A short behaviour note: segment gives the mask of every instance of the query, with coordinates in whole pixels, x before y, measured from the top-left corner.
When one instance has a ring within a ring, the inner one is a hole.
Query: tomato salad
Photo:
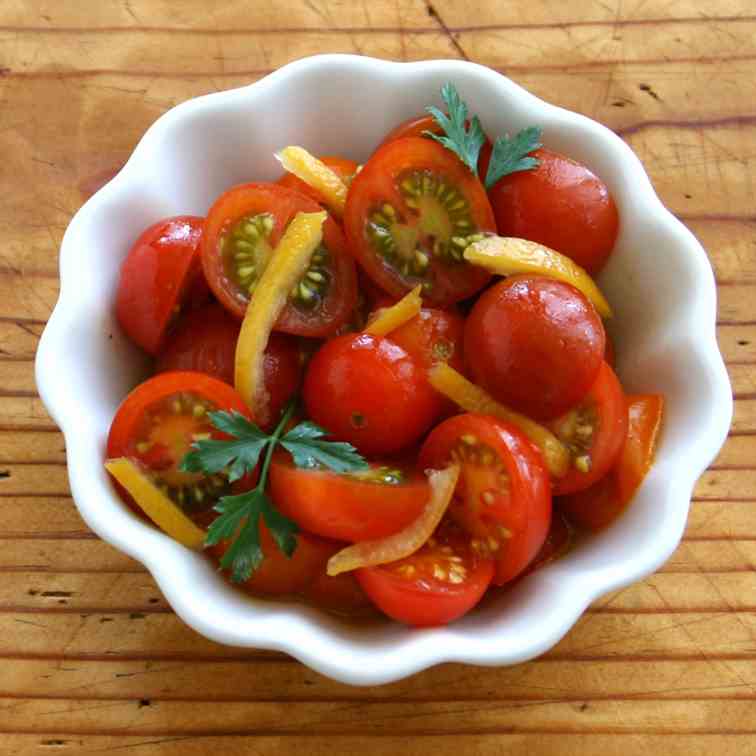
[[[392,130],[362,166],[342,156],[317,157],[293,145],[276,154],[286,172],[277,183],[254,182],[231,187],[201,216],[166,218],[141,233],[122,265],[115,312],[127,337],[156,358],[154,375],[126,396],[111,425],[105,463],[124,502],[188,548],[205,550],[231,582],[254,595],[300,597],[331,610],[353,613],[372,607],[412,627],[449,623],[469,611],[489,592],[514,581],[568,550],[577,532],[607,527],[627,506],[651,465],[663,411],[662,396],[627,395],[613,369],[613,348],[604,328],[612,309],[593,279],[609,259],[618,232],[619,216],[608,187],[584,165],[543,147],[539,127],[490,138],[450,83],[441,88],[445,112],[434,107]]]

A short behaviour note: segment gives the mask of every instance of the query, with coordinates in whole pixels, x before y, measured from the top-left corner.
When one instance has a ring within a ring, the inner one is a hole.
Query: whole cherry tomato
[[[434,420],[437,407],[436,395],[428,383],[423,367],[403,349],[389,339],[362,333],[344,335],[331,340],[322,346],[309,363],[304,383],[303,394],[307,413],[314,421],[332,433],[335,438],[352,443],[365,455],[391,454],[411,445],[427,431]]]
[[[544,277],[521,275],[502,280],[481,295],[467,319],[465,330],[465,360],[476,382],[488,390],[496,399],[534,418],[545,419],[556,417],[580,401],[596,379],[605,352],[605,332],[600,317],[583,294],[567,283]]]
[[[605,183],[585,166],[569,158],[546,149],[538,149],[532,155],[541,162],[536,169],[515,172],[503,177],[489,191],[500,235],[529,239],[541,243],[570,257],[590,273],[595,274],[604,266],[615,244],[619,226],[619,216],[613,199]]]

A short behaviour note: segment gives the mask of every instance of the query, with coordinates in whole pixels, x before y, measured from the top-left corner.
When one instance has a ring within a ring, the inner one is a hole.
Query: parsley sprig
[[[369,466],[350,443],[324,441],[329,432],[310,421],[302,422],[284,434],[296,406],[291,402],[272,434],[267,434],[238,412],[212,412],[208,416],[213,426],[229,436],[230,440],[204,439],[193,442],[191,451],[182,460],[180,469],[187,472],[197,472],[209,475],[224,472],[232,483],[255,469],[264,451],[258,482],[255,488],[241,494],[221,497],[214,508],[219,514],[208,529],[206,545],[211,546],[226,540],[233,540],[221,559],[221,567],[231,570],[232,581],[239,582],[247,580],[263,561],[264,557],[260,542],[260,517],[264,522],[278,547],[289,558],[296,550],[298,526],[277,510],[265,491],[273,452],[279,445],[291,453],[295,466],[308,468],[325,467],[339,473],[367,470]]]
[[[429,132],[425,133],[456,154],[475,176],[478,176],[478,161],[481,149],[486,139],[478,116],[474,116],[467,122],[468,108],[451,82],[446,82],[441,89],[441,97],[448,111],[448,116],[432,105],[426,109],[444,131],[444,135],[439,135]],[[504,176],[515,172],[533,169],[539,165],[539,160],[528,154],[542,146],[540,140],[543,130],[539,127],[527,127],[512,137],[505,135],[495,140],[484,183],[488,190]]]

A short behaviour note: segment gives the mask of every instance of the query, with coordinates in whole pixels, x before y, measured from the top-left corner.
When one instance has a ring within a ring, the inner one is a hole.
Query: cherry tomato
[[[247,184],[234,187],[219,197],[209,211],[201,244],[202,263],[209,285],[224,307],[239,319],[243,318],[247,305],[270,256],[288,224],[298,212],[316,212],[321,208],[315,201],[293,190],[273,184]],[[355,307],[357,293],[355,268],[339,226],[329,217],[324,224],[322,245],[313,255],[309,268],[293,291],[285,308],[275,326],[276,330],[301,336],[324,337],[331,335],[349,318]]]
[[[602,362],[597,378],[588,392],[579,403],[565,414],[549,423],[551,429],[567,447],[571,456],[572,464],[566,476],[555,481],[554,494],[559,495],[584,490],[606,475],[618,457],[627,434],[628,422],[628,412],[622,387],[614,372],[607,363]]]
[[[297,546],[291,557],[287,557],[279,548],[264,522],[260,520],[259,525],[260,543],[264,558],[260,565],[246,582],[237,584],[233,583],[252,595],[279,595],[292,596],[306,590],[317,576],[325,572],[325,565],[330,557],[339,547],[331,542],[303,532],[297,533]],[[210,548],[219,563],[230,543],[224,541]]]
[[[352,183],[347,198],[344,219],[344,227],[353,253],[367,274],[386,292],[397,297],[402,296],[418,284],[423,284],[423,297],[434,306],[445,306],[468,297],[481,289],[491,277],[487,272],[464,261],[462,253],[470,238],[482,233],[495,231],[494,217],[483,186],[456,156],[436,142],[420,138],[405,138],[384,145],[368,161]]]
[[[610,472],[589,488],[558,499],[558,505],[580,526],[592,531],[600,530],[613,522],[629,503],[651,466],[663,413],[663,397],[656,395],[631,395],[626,397],[626,405],[628,412],[628,431],[620,454]]]
[[[344,335],[328,341],[315,355],[309,364],[304,382],[303,395],[308,415],[317,423],[330,431],[335,438],[352,443],[365,455],[391,454],[408,446],[417,440],[428,430],[434,419],[437,406],[435,393],[428,383],[422,366],[403,349],[389,339],[363,333]]]
[[[359,583],[372,602],[388,616],[400,622],[414,626],[433,626],[446,624],[464,615],[478,603],[490,584],[494,573],[493,561],[478,554],[470,545],[470,539],[456,528],[442,525],[435,537],[431,538],[421,549],[405,559],[376,567],[358,569],[356,573]]]
[[[613,248],[618,234],[619,218],[615,204],[605,183],[582,164],[547,149],[538,149],[533,154],[541,163],[536,169],[516,172],[503,177],[489,191],[500,235],[530,239],[550,247],[570,257],[590,273],[595,274],[604,266]]]
[[[350,184],[359,167],[357,162],[337,156],[324,156],[319,158],[324,164],[330,168],[348,185]],[[287,172],[277,180],[277,184],[299,192],[322,204],[323,199],[319,192],[311,186],[293,174]]]
[[[232,317],[219,305],[211,304],[190,313],[184,318],[158,357],[156,364],[156,373],[179,370],[189,370],[207,373],[233,386],[235,354],[240,327],[239,321]],[[275,420],[298,387],[301,373],[300,351],[296,339],[273,331],[269,339],[264,356],[264,375],[265,387],[270,397],[271,417]]]
[[[570,549],[573,539],[573,530],[561,512],[554,511],[548,533],[543,545],[536,556],[522,575],[529,574],[564,555]]]
[[[149,353],[156,354],[174,323],[180,310],[187,304],[198,304],[208,299],[209,292],[203,274],[198,250],[204,219],[192,216],[178,216],[160,221],[144,231],[134,244],[122,265],[116,297],[116,315],[121,326],[132,341]]]
[[[606,344],[605,349],[604,360],[613,370],[616,366],[616,352],[613,341],[607,332],[606,335]]]
[[[462,468],[455,495],[448,512],[472,537],[473,548],[483,555],[494,558],[496,563],[495,584],[500,585],[514,578],[526,568],[541,548],[548,532],[551,516],[551,500],[549,476],[540,454],[526,437],[514,426],[485,415],[465,414],[450,418],[436,427],[423,444],[419,459],[421,469],[444,467],[453,461],[461,464]]]
[[[222,381],[201,373],[185,371],[159,374],[142,383],[129,394],[118,409],[110,429],[107,444],[107,458],[126,457],[136,460],[147,470],[161,489],[188,514],[195,515],[210,509],[218,498],[230,492],[226,478],[220,475],[206,477],[198,473],[190,473],[179,470],[179,463],[189,451],[192,443],[198,436],[221,436],[210,424],[207,413],[218,410],[235,410],[250,418],[249,409],[234,389]],[[130,499],[122,492],[126,501],[131,504]]]
[[[375,464],[365,473],[339,475],[330,471],[298,468],[294,466],[288,453],[274,456],[270,471],[271,493],[278,509],[305,530],[315,534],[345,541],[357,541],[382,538],[403,529],[421,514],[429,496],[429,490],[425,476],[420,473],[389,465]]]
[[[545,419],[556,417],[580,401],[595,380],[602,362],[605,348],[605,332],[600,318],[585,296],[571,285],[552,279],[521,274],[501,281],[482,294],[467,319],[465,330],[465,359],[474,379],[500,401],[534,418]]]
[[[381,146],[398,139],[410,137],[427,137],[427,132],[439,135],[445,134],[443,130],[431,115],[414,116],[403,122],[393,129],[384,139]],[[492,143],[487,136],[482,147],[478,162],[478,174],[483,180],[485,178],[492,151]],[[469,121],[465,124],[469,127]]]
[[[446,362],[458,371],[464,371],[463,347],[464,320],[458,313],[432,308],[422,308],[417,316],[389,334],[388,338],[400,346],[418,361],[426,370],[439,362]],[[450,414],[455,411],[456,405],[436,391],[438,409],[437,416],[445,413]]]

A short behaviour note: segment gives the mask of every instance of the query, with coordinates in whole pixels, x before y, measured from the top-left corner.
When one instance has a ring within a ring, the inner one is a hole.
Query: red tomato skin
[[[531,154],[541,161],[536,169],[512,173],[499,180],[489,191],[500,235],[524,238],[541,243],[568,256],[592,274],[598,273],[604,266],[615,244],[619,227],[619,217],[615,203],[605,183],[582,164],[542,147]]]
[[[474,379],[501,402],[536,419],[545,420],[558,416],[579,402],[594,382],[602,362],[605,349],[605,331],[600,318],[586,297],[574,287],[563,282],[538,276],[519,275],[510,277],[494,285],[481,295],[467,318],[464,337],[465,361]]]
[[[173,318],[185,299],[200,303],[208,298],[209,291],[204,280],[198,251],[204,219],[193,216],[177,216],[162,220],[146,229],[135,242],[121,267],[119,283],[116,295],[116,315],[120,325],[131,340],[151,355],[155,355],[161,346]]]
[[[349,159],[338,156],[322,156],[319,159],[335,172],[338,176],[348,184],[352,179],[356,173],[359,166],[357,162]],[[303,181],[293,174],[287,172],[277,180],[277,184],[299,192],[309,197],[322,205],[324,200],[320,193],[310,185]]]
[[[409,137],[422,137],[429,138],[426,132],[442,136],[443,130],[431,115],[427,114],[410,118],[396,126],[384,139],[381,146],[398,139]],[[479,156],[478,165],[478,174],[481,180],[485,180],[492,151],[492,142],[486,137]],[[465,122],[468,127],[470,122]]]
[[[334,576],[330,576],[323,570],[306,589],[304,593],[305,598],[321,608],[346,616],[365,616],[372,611],[372,604],[365,594],[353,573],[344,573]]]
[[[189,313],[182,321],[159,356],[156,363],[156,373],[178,370],[193,370],[211,375],[233,386],[235,355],[240,326],[239,322],[216,303]],[[271,422],[275,422],[286,404],[298,388],[302,372],[299,347],[293,337],[273,331],[270,337],[264,355],[264,375],[265,387],[270,397]]]
[[[300,469],[295,467],[286,455],[275,455],[270,470],[271,495],[279,511],[293,520],[303,529],[321,536],[352,542],[382,538],[402,530],[421,514],[429,496],[429,491],[425,476],[411,472],[406,482],[398,485],[371,483],[325,471]]]
[[[485,512],[486,521],[503,525],[511,532],[511,537],[502,542],[496,561],[495,585],[502,585],[521,574],[541,549],[548,533],[552,515],[551,484],[541,454],[520,430],[513,425],[489,416],[468,413],[449,418],[435,428],[425,441],[420,453],[419,464],[422,469],[443,467],[451,461],[450,453],[461,437],[470,434],[497,453],[509,478],[509,497],[500,499],[500,505],[488,507]],[[482,527],[481,521],[474,522],[469,503],[463,501],[450,507],[449,514],[474,537],[482,533],[474,532]],[[465,495],[464,464],[456,492]]]
[[[390,295],[400,299],[418,283],[417,279],[405,279],[384,261],[367,236],[367,220],[377,205],[390,201],[406,217],[412,216],[396,183],[407,170],[428,171],[442,175],[467,199],[473,224],[481,232],[494,232],[496,227],[493,212],[482,184],[455,156],[439,144],[429,139],[410,137],[388,143],[379,148],[355,177],[348,192],[344,216],[344,229],[352,252],[365,273],[382,289]],[[432,306],[445,307],[475,294],[490,280],[490,274],[480,268],[466,264],[449,265],[432,258],[430,266],[435,276],[432,290],[423,296]]]
[[[619,457],[628,432],[628,411],[623,389],[616,375],[606,362],[603,362],[596,380],[582,402],[590,402],[598,408],[599,418],[599,432],[591,450],[592,465],[589,472],[584,473],[573,467],[569,469],[566,475],[554,482],[554,495],[562,495],[584,490],[606,475]],[[551,423],[552,429],[556,429],[559,419]]]
[[[424,580],[415,584],[381,567],[363,568],[356,571],[357,580],[371,601],[385,614],[396,621],[415,627],[429,627],[447,624],[461,617],[478,604],[491,582],[494,572],[493,561],[481,559],[464,583],[458,586],[432,579]]]
[[[578,526],[590,531],[598,531],[610,525],[626,508],[652,465],[657,440],[662,420],[664,400],[661,395],[628,395],[625,400],[628,411],[628,431],[619,456],[611,470],[589,488],[557,499],[556,503]]]
[[[327,561],[337,549],[333,543],[306,533],[297,533],[297,546],[291,557],[287,557],[278,547],[263,520],[259,522],[261,546],[264,556],[262,563],[246,582],[240,583],[231,583],[253,596],[258,595],[292,596],[305,591],[320,574],[324,573]],[[210,548],[211,553],[219,563],[230,543],[222,542]]]
[[[329,341],[315,354],[308,366],[303,387],[303,397],[308,415],[316,422],[329,430],[334,438],[352,443],[365,455],[383,455],[400,451],[419,439],[429,428],[436,416],[436,397],[428,383],[422,366],[403,349],[388,339],[363,333],[343,335]]]
[[[275,248],[289,223],[298,212],[316,212],[321,209],[317,202],[299,192],[276,184],[251,183],[232,187],[217,199],[208,213],[200,247],[202,264],[208,284],[222,305],[235,317],[243,319],[249,299],[226,274],[222,257],[219,252],[219,240],[230,226],[244,216],[261,213],[270,213],[274,219],[274,226],[268,241]],[[357,282],[355,265],[339,225],[329,216],[323,225],[323,240],[333,258],[331,288],[322,305],[317,318],[288,303],[276,322],[275,329],[289,334],[306,337],[325,338],[336,332],[352,316],[357,300]]]

